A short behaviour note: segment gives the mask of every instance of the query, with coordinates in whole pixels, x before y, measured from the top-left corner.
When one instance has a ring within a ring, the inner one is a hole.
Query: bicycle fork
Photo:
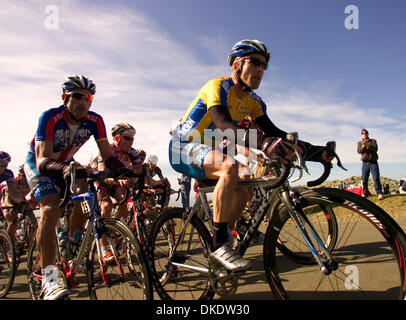
[[[317,263],[320,267],[321,271],[324,275],[329,275],[338,268],[337,261],[332,256],[319,236],[299,204],[300,200],[294,190],[284,189],[281,194],[281,199],[287,209],[290,216],[295,223],[296,227],[301,235]],[[312,238],[313,238],[319,247],[318,251],[313,243]]]

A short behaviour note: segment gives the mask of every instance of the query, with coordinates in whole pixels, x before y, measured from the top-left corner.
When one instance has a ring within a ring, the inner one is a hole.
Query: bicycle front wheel
[[[4,229],[0,229],[0,299],[6,296],[10,290],[13,284],[15,276],[16,268],[16,261],[14,243],[7,231]]]
[[[297,235],[297,242],[304,242],[295,225],[291,221],[288,210],[281,210],[272,219],[268,227],[264,244],[264,263],[266,275],[270,286],[276,297],[282,299],[405,299],[405,261],[406,239],[402,230],[392,218],[378,206],[367,200],[354,194],[343,190],[326,188],[308,190],[301,194],[304,199],[304,207],[312,207],[316,213],[318,207],[322,210],[327,207],[333,211],[337,221],[337,239],[331,255],[339,267],[327,275],[322,273],[318,264],[313,259],[313,264],[298,263],[282,254],[277,249],[277,244],[282,234]],[[302,251],[307,244],[303,244],[298,250]],[[320,248],[316,246],[317,251],[321,252]],[[292,245],[291,250],[295,250]]]
[[[150,256],[148,260],[151,264],[152,275],[155,287],[161,299],[194,300],[202,299],[207,300],[211,300],[215,294],[209,283],[208,272],[208,256],[210,251],[211,237],[203,222],[195,216],[191,220],[189,225],[185,227],[185,211],[181,208],[168,208],[161,213],[154,225],[153,231],[150,236],[149,241],[149,251]],[[184,237],[180,237],[182,231],[185,231]]]
[[[106,300],[148,300],[153,299],[152,283],[150,280],[150,273],[147,267],[146,257],[133,233],[125,224],[120,221],[112,219],[104,219],[104,235],[106,235],[109,247],[114,257],[113,261],[108,262],[104,262],[102,258],[100,260],[96,243],[97,239],[93,237],[89,256],[87,262],[87,275],[89,294],[91,299]]]

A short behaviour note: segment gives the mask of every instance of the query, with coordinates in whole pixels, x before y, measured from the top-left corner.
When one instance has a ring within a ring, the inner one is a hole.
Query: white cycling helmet
[[[158,161],[158,157],[155,155],[150,155],[147,160],[148,161],[155,165],[156,165]]]
[[[231,66],[236,58],[239,57],[247,56],[253,53],[258,53],[264,56],[268,64],[270,59],[270,54],[266,46],[262,41],[256,40],[245,39],[240,41],[236,43],[230,51],[228,57],[228,62],[230,66]]]
[[[64,93],[73,91],[75,89],[84,89],[90,91],[93,96],[96,92],[96,85],[89,79],[82,75],[73,75],[75,76],[71,76],[67,77],[65,82],[63,83],[62,88]]]

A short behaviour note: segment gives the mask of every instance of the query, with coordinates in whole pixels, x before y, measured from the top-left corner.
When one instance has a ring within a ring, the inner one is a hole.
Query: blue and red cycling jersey
[[[49,141],[53,143],[53,150],[51,158],[59,162],[63,162],[71,160],[73,156],[88,139],[93,135],[96,141],[107,139],[105,124],[101,116],[94,112],[90,111],[82,122],[77,126],[69,126],[67,122],[67,114],[66,107],[63,105],[59,107],[50,109],[46,111],[40,116],[36,134],[30,145],[30,151],[35,154],[35,141]]]

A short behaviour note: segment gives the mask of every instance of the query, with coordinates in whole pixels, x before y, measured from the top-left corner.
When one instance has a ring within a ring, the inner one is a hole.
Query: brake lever
[[[329,157],[333,156],[337,161],[337,166],[338,166],[342,169],[346,171],[348,171],[342,164],[342,163],[339,157],[336,152],[336,142],[334,141],[331,141],[327,142],[326,146],[328,157]]]

